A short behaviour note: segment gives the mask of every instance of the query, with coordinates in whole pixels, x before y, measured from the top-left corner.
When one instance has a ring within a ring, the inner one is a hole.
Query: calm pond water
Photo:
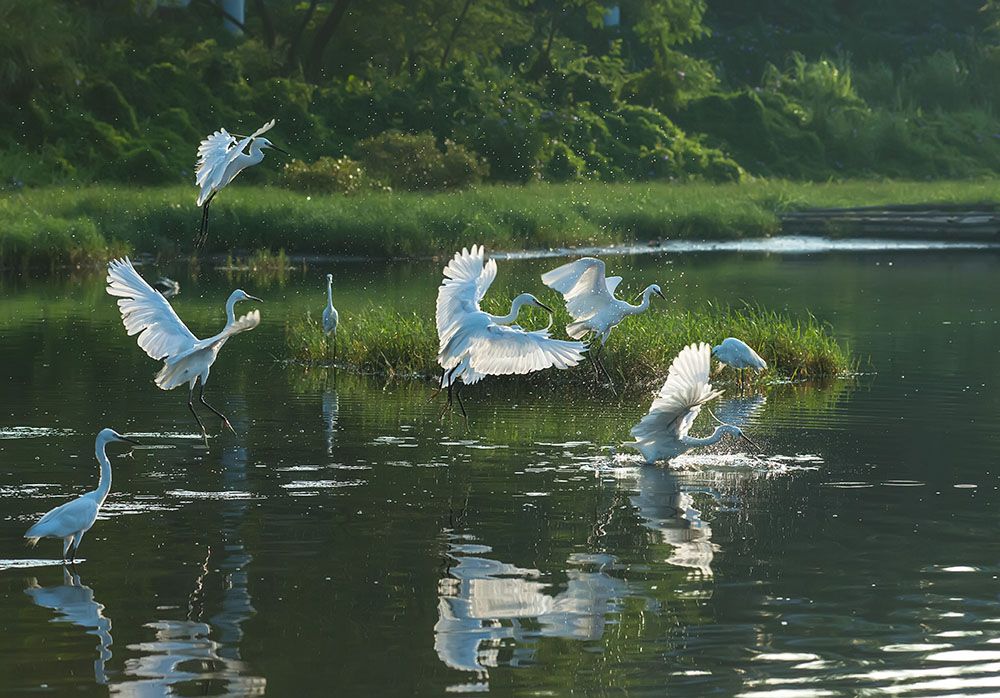
[[[742,421],[778,467],[757,468],[732,445],[687,459],[687,470],[645,467],[606,455],[648,407],[649,396],[481,387],[468,392],[472,428],[441,413],[426,384],[282,366],[273,359],[282,348],[285,318],[323,307],[323,274],[332,270],[345,333],[352,313],[372,301],[431,312],[442,263],[313,265],[280,281],[229,277],[208,267],[165,269],[183,285],[174,306],[198,335],[222,326],[224,296],[236,285],[264,298],[262,327],[227,344],[209,382],[207,397],[229,415],[240,436],[222,434],[200,448],[181,392],[162,393],[150,381],[157,367],[126,337],[100,275],[0,281],[0,566],[0,694],[423,695],[488,691],[495,695],[609,694],[703,696],[1000,694],[1000,591],[996,517],[1000,502],[998,252],[940,250],[779,255],[723,252],[609,258],[631,291],[658,280],[672,301],[654,312],[719,299],[744,299],[829,321],[871,369],[823,387],[778,386],[764,396],[733,397],[718,410]],[[36,515],[95,484],[94,435],[108,425],[149,443],[128,458],[113,446],[115,478],[107,512],[84,541],[75,574],[56,564],[19,568],[28,557],[59,557],[54,540],[26,551],[20,537]],[[536,276],[554,260],[503,262],[494,294],[544,290]]]

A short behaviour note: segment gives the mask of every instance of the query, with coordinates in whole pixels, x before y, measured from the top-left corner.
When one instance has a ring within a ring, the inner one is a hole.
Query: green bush
[[[567,182],[581,179],[586,169],[586,162],[561,141],[550,141],[543,155],[543,175],[546,180],[554,182]]]
[[[327,194],[338,193],[351,194],[369,185],[361,164],[345,155],[338,158],[322,157],[314,163],[307,163],[294,159],[285,165],[280,176],[280,182],[289,189],[309,193],[323,193]]]
[[[440,150],[434,137],[429,131],[418,134],[408,134],[393,130],[361,141],[357,148],[363,168],[373,177],[397,189],[412,191],[462,188],[480,182],[488,172],[487,167],[476,158],[475,154],[460,145],[446,141],[444,150]]]

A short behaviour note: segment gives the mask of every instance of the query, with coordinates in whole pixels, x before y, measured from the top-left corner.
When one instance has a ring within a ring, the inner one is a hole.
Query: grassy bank
[[[799,379],[829,377],[845,373],[853,368],[849,352],[832,337],[828,327],[811,317],[801,321],[757,308],[706,307],[693,312],[645,314],[628,319],[624,326],[612,334],[602,359],[617,381],[632,388],[645,388],[661,384],[675,355],[685,345],[698,341],[718,342],[728,336],[738,336],[757,349],[769,364],[769,369],[755,379],[764,381],[775,378]],[[440,372],[436,363],[437,337],[432,318],[374,307],[351,317],[343,317],[336,348],[324,335],[317,319],[309,317],[290,322],[285,331],[289,358],[297,362],[323,365],[335,362],[361,371],[403,376],[434,376]],[[573,370],[541,372],[530,377],[536,381],[591,384],[594,371],[585,363]],[[524,312],[521,324],[527,328],[543,327],[546,315],[540,311]],[[553,327],[554,336],[560,337],[569,316],[558,310]],[[727,373],[720,381],[732,379]]]
[[[222,253],[231,250],[283,249],[290,254],[333,254],[373,256],[409,256],[447,253],[476,241],[501,250],[683,238],[724,239],[773,235],[780,231],[779,213],[803,208],[918,203],[980,204],[1000,200],[1000,185],[997,181],[901,182],[852,181],[820,184],[762,180],[743,184],[539,184],[521,187],[486,186],[464,191],[431,194],[366,192],[354,195],[308,196],[273,187],[231,187],[212,205],[211,230],[205,253]],[[200,219],[192,187],[134,189],[104,186],[75,189],[31,189],[0,195],[0,265],[7,268],[104,262],[111,252],[129,251],[171,255],[189,250]]]

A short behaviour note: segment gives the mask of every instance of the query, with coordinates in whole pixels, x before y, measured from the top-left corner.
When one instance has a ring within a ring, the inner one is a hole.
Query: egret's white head
[[[758,452],[762,450],[753,440],[744,433],[742,429],[734,425],[723,424],[720,428],[723,433],[732,435],[740,438],[747,442],[752,448]]]
[[[251,295],[247,293],[241,289],[236,289],[231,295],[230,300],[234,302],[245,301],[251,300],[252,301],[263,302],[263,300],[257,297]]]
[[[332,274],[328,274],[327,273],[326,278],[328,284],[332,284],[333,279],[333,275]]]
[[[652,293],[660,297],[661,299],[666,300],[666,299],[660,288],[658,284],[651,284],[649,287]]]
[[[544,304],[533,295],[529,293],[521,293],[514,301],[514,305],[520,306],[523,305],[528,305],[538,307],[543,309],[552,314],[553,310],[548,306]]]
[[[123,436],[114,430],[109,428],[105,428],[100,431],[97,437],[97,441],[98,445],[103,445],[114,441],[118,441],[128,443],[135,445],[141,445],[137,441]]]
[[[270,148],[278,151],[286,155],[288,155],[287,151],[284,150],[275,145],[266,138],[262,137],[255,138],[255,142],[261,150],[266,148]]]

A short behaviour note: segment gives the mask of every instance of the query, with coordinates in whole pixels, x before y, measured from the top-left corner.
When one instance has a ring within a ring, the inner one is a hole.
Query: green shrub
[[[462,188],[479,182],[488,172],[486,166],[478,161],[474,153],[460,145],[446,141],[444,150],[439,149],[434,136],[428,132],[413,135],[391,130],[360,142],[357,147],[363,167],[373,177],[388,184],[394,188],[412,191]]]
[[[543,155],[543,175],[546,180],[554,182],[563,182],[580,180],[586,170],[586,162],[561,141],[550,141]]]
[[[287,188],[308,193],[322,193],[326,194],[339,193],[349,194],[357,191],[366,186],[367,182],[363,169],[359,163],[345,155],[338,158],[322,157],[314,163],[306,163],[299,160],[292,160],[285,165],[281,174],[280,181]]]

